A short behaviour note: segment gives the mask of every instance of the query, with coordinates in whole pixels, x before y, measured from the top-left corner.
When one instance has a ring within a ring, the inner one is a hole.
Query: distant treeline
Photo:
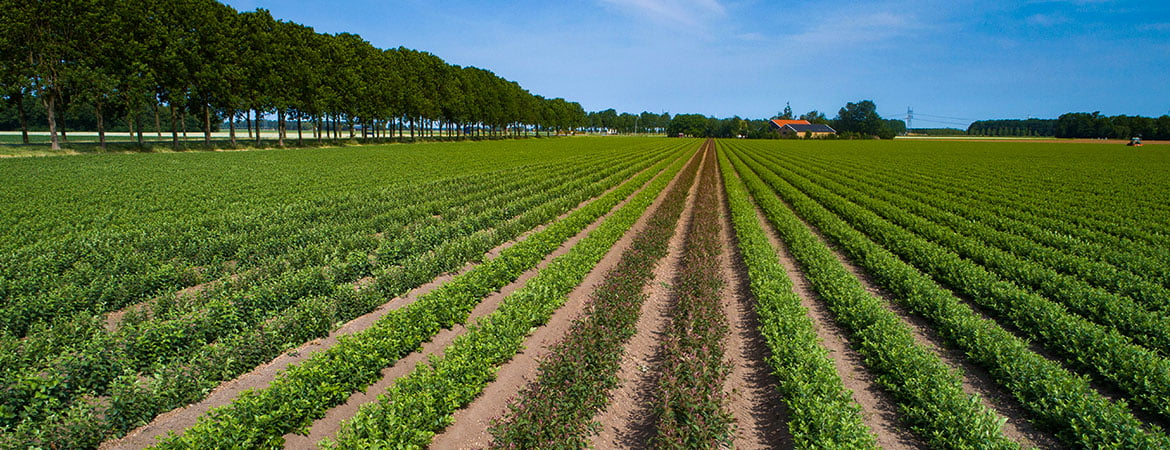
[[[876,111],[876,104],[868,99],[856,103],[850,102],[840,109],[836,117],[829,119],[821,112],[814,110],[796,117],[789,105],[770,119],[745,119],[737,116],[729,118],[717,118],[696,114],[680,114],[673,117],[666,128],[666,133],[671,136],[682,134],[688,136],[725,138],[742,137],[750,139],[779,139],[783,137],[770,123],[771,119],[795,119],[806,120],[814,124],[826,124],[838,132],[829,139],[855,139],[874,138],[889,139],[906,132],[905,122],[895,119],[884,119]]]
[[[966,130],[954,128],[913,128],[908,130],[908,133],[913,135],[936,136],[964,136],[968,134]]]
[[[1170,115],[1166,115],[1156,118],[1120,115],[1116,116],[1104,116],[1097,112],[1091,113],[1070,113],[1060,116],[1055,122],[1055,136],[1059,138],[1101,138],[1124,139],[1135,137],[1157,140],[1170,140]]]
[[[982,120],[972,123],[967,130],[967,135],[980,136],[1017,136],[1024,137],[1028,136],[1045,137],[1054,136],[1057,119],[1035,119],[1021,119]]]
[[[972,123],[967,130],[967,134],[979,136],[1028,136],[1070,138],[1096,138],[1127,139],[1133,137],[1139,137],[1156,140],[1170,140],[1170,114],[1156,118],[1123,115],[1113,116],[1105,116],[1096,111],[1092,113],[1066,113],[1055,119],[1031,119],[983,120]]]

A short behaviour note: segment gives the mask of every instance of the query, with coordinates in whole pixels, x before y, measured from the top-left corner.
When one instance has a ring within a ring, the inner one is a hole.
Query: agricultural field
[[[725,140],[580,137],[570,138],[227,152],[74,155],[0,159],[0,380],[0,448],[661,448],[954,448],[1091,447],[1170,448],[1170,179],[1170,154],[1159,145],[1138,149],[1106,144],[1025,142]]]

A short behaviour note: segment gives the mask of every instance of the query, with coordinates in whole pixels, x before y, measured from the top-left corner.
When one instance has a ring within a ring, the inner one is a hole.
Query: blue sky
[[[381,48],[403,46],[431,52],[453,64],[486,68],[538,94],[580,102],[588,110],[647,111],[761,118],[773,115],[789,102],[797,113],[817,109],[832,117],[845,102],[872,99],[883,116],[904,118],[907,107],[915,108],[914,127],[947,126],[965,127],[972,119],[1053,117],[1079,111],[1156,116],[1170,113],[1170,1],[1050,0],[1014,1],[917,1],[589,0],[488,2],[484,1],[368,0],[228,0],[237,10],[269,9],[276,18],[301,23],[326,33],[353,32]]]

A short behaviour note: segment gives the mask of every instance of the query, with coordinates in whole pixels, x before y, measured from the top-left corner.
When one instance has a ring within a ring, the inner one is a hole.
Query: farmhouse
[[[778,130],[781,134],[786,136],[791,135],[802,137],[806,136],[816,138],[828,136],[836,133],[835,130],[827,125],[819,124],[812,124],[806,120],[792,120],[774,119],[770,121],[772,127]]]

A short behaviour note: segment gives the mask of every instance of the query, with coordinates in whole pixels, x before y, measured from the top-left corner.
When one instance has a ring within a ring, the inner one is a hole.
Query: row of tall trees
[[[588,129],[596,132],[610,130],[621,133],[663,133],[672,118],[670,114],[665,112],[658,114],[645,111],[639,114],[625,112],[618,114],[613,108],[601,111],[589,112],[586,119]]]
[[[162,115],[168,117],[174,142],[178,146],[178,125],[191,115],[201,120],[205,141],[210,142],[213,125],[227,119],[233,146],[236,142],[235,122],[242,117],[250,134],[258,118],[276,116],[279,144],[283,146],[291,123],[295,121],[298,141],[303,139],[303,124],[308,122],[316,138],[341,138],[344,130],[352,139],[359,128],[364,137],[411,133],[494,133],[562,129],[586,126],[586,115],[578,103],[533,95],[518,85],[481,68],[454,66],[429,53],[403,48],[380,50],[353,33],[321,34],[302,24],[276,20],[264,9],[240,13],[214,0],[41,0],[10,3],[0,10],[0,95],[17,108],[22,129],[28,130],[27,103],[40,102],[56,149],[61,110],[81,104],[93,111],[101,144],[112,117],[137,133],[141,144],[144,118],[153,116],[157,129]]]
[[[1123,115],[1113,116],[1105,116],[1096,111],[1092,113],[1070,113],[1064,114],[1054,121],[1054,131],[1053,135],[1059,138],[1099,138],[1128,139],[1132,137],[1139,137],[1156,140],[1170,140],[1170,115],[1166,115],[1156,118]]]
[[[970,124],[967,129],[967,134],[977,136],[1055,136],[1056,119],[1041,119],[1031,118],[1029,119],[1005,119],[976,121]]]

